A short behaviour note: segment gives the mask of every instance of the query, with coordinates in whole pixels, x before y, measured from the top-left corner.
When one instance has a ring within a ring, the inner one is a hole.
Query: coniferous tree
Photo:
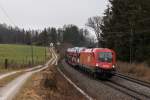
[[[119,59],[127,61],[133,60],[131,61],[141,61],[148,60],[150,55],[149,51],[150,49],[150,29],[149,31],[150,23],[150,17],[149,19],[150,13],[150,1],[148,0],[109,0],[111,6],[108,7],[105,12],[105,15],[103,19],[103,25],[101,26],[102,32],[102,37],[104,41],[102,41],[103,46],[106,47],[114,49],[116,51],[119,58]]]

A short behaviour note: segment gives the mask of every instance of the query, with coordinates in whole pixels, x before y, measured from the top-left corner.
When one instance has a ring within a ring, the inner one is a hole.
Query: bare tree
[[[102,17],[98,16],[94,16],[94,17],[89,18],[87,24],[86,22],[86,26],[87,26],[93,29],[97,38],[98,42],[98,46],[102,46],[100,45],[101,35],[102,31],[101,30],[101,25],[103,24],[103,20]]]

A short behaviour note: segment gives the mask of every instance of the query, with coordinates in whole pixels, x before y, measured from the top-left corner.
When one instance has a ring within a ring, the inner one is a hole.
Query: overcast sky
[[[56,27],[61,27],[65,24],[74,24],[80,27],[85,27],[85,24],[88,18],[92,16],[100,15],[101,16],[106,8],[107,2],[109,0],[0,0],[0,23],[12,24],[13,23],[19,27],[22,28],[29,29],[42,29],[45,27],[53,26]],[[8,15],[11,18],[7,18]]]

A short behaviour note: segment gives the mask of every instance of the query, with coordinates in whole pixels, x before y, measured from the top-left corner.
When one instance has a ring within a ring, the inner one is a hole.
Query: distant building
[[[50,43],[50,47],[53,47],[54,45],[54,43]]]

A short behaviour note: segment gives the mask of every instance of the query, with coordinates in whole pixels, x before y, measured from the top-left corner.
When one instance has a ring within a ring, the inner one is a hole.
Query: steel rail
[[[148,82],[134,78],[127,75],[125,75],[117,72],[113,75],[127,80],[141,85],[146,87],[150,88],[150,82]]]
[[[118,83],[114,81],[110,80],[109,81],[109,82],[123,88],[128,90],[128,91],[133,93],[129,95],[133,95],[131,96],[135,98],[136,96],[136,100],[138,97],[140,99],[143,97],[148,100],[150,99],[150,96],[138,91],[136,91],[136,90],[126,86]],[[126,92],[127,92],[127,91],[126,90]],[[140,98],[140,97],[141,97],[141,98]]]

